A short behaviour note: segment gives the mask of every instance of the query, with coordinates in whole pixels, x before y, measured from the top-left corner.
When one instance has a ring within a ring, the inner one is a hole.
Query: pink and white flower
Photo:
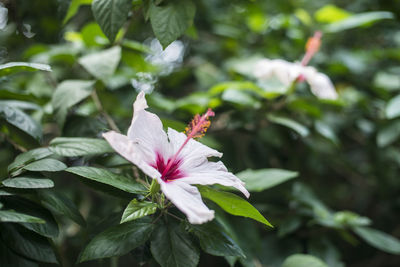
[[[200,224],[214,219],[214,212],[205,205],[197,188],[193,184],[206,185],[217,184],[234,187],[241,191],[248,198],[250,193],[245,189],[244,184],[241,180],[227,170],[222,162],[209,162],[207,157],[221,157],[223,154],[194,140],[197,135],[204,133],[209,125],[209,117],[214,115],[210,108],[203,116],[196,116],[189,128],[186,135],[170,128],[165,132],[161,121],[158,116],[145,110],[148,106],[143,92],[140,92],[133,106],[134,114],[126,136],[113,131],[107,132],[102,135],[117,152],[140,168],[146,175],[157,180],[164,195],[179,209],[186,215],[191,224]]]
[[[254,76],[259,79],[264,79],[266,80],[275,77],[283,84],[286,86],[290,86],[296,81],[300,82],[306,80],[310,86],[312,93],[318,97],[324,99],[337,99],[338,95],[333,84],[327,75],[317,71],[316,69],[307,65],[311,59],[318,50],[320,46],[320,41],[322,34],[321,32],[316,32],[314,36],[309,39],[306,45],[306,53],[301,62],[290,62],[280,59],[262,59],[257,62],[254,68]]]

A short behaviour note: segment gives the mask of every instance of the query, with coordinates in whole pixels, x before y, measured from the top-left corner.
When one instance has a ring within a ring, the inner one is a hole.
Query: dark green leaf
[[[8,247],[4,243],[0,242],[0,257],[2,265],[2,266],[7,267],[38,267],[38,266],[37,262],[34,262],[27,259],[22,256],[19,255],[14,252]]]
[[[328,265],[318,258],[314,256],[305,254],[295,254],[289,257],[283,262],[282,267],[328,267]]]
[[[17,169],[22,167],[28,163],[38,160],[42,159],[52,154],[52,152],[47,148],[38,148],[23,153],[18,155],[14,160],[8,167],[8,172],[11,172]]]
[[[16,212],[12,210],[0,210],[0,222],[16,222],[35,223],[45,223],[45,221],[39,218],[25,214]]]
[[[192,1],[188,0],[183,1],[177,0],[171,0],[173,1],[163,2],[160,6],[152,5],[150,8],[150,19],[153,31],[155,35],[160,42],[164,48],[181,36],[188,29],[190,25],[192,25],[195,14],[195,6]]]
[[[110,185],[116,188],[120,189],[129,193],[142,193],[146,191],[146,188],[142,185],[134,181],[133,179],[113,173],[107,170],[93,167],[87,167],[81,166],[79,167],[71,167],[65,170],[67,171],[91,180]]]
[[[125,254],[146,242],[150,237],[154,227],[153,223],[143,220],[137,220],[125,223],[110,228],[94,237],[86,247],[80,256],[79,261],[80,262],[96,259],[105,258],[116,256],[120,256]]]
[[[52,214],[46,209],[39,205],[29,200],[21,198],[15,197],[11,197],[4,200],[4,203],[7,208],[15,210],[17,212],[29,215],[40,219],[46,223],[21,223],[22,226],[39,234],[43,236],[53,238],[57,237],[59,232],[57,223],[54,218]]]
[[[255,192],[259,192],[270,188],[280,184],[294,178],[298,176],[297,172],[279,169],[265,169],[253,170],[249,169],[236,174],[236,176],[240,178],[244,183],[245,181],[245,186],[247,190]]]
[[[0,103],[0,118],[4,119],[9,123],[14,126],[28,134],[37,140],[40,140],[42,137],[42,130],[40,125],[28,115],[19,109],[15,108],[4,103]]]
[[[61,171],[67,168],[67,166],[62,162],[55,159],[47,158],[30,163],[23,167],[24,170],[35,171],[41,171],[54,172]]]
[[[232,193],[220,191],[204,186],[198,186],[200,192],[203,197],[209,199],[217,204],[224,210],[229,213],[233,215],[247,217],[253,219],[262,223],[268,226],[272,227],[272,226],[263,215],[247,201],[243,199]]]
[[[289,118],[284,117],[280,116],[276,116],[271,114],[271,115],[268,116],[268,119],[272,122],[289,128],[293,130],[299,134],[300,136],[305,137],[309,134],[309,132],[308,128],[307,128],[301,124]]]
[[[31,189],[46,188],[50,188],[54,187],[54,184],[52,180],[48,179],[44,179],[28,177],[17,177],[8,179],[2,181],[2,184],[7,187],[16,188]]]
[[[7,224],[3,224],[0,228],[0,233],[2,241],[10,248],[14,251],[30,259],[42,262],[53,263],[57,263],[57,259],[53,250],[47,239],[22,228],[17,225]]]
[[[133,199],[124,210],[121,220],[121,224],[129,221],[134,220],[153,214],[157,211],[157,204],[152,202],[146,201],[139,202],[137,199]]]
[[[52,97],[52,105],[55,111],[55,116],[59,125],[63,126],[67,115],[68,109],[83,100],[90,95],[93,89],[94,81],[76,80],[66,80],[59,84],[56,89]]]
[[[177,225],[171,223],[166,225],[160,225],[156,230],[153,236],[151,243],[151,251],[153,256],[158,263],[163,267],[193,267],[197,266],[199,259],[199,252],[191,240],[189,235]]]
[[[400,255],[400,240],[392,236],[378,230],[367,227],[356,227],[352,230],[363,239],[370,245],[385,252],[393,254]]]
[[[26,71],[35,71],[39,70],[46,71],[51,71],[51,67],[49,65],[45,64],[36,63],[16,62],[11,62],[4,64],[0,65],[0,77],[3,76],[8,75],[19,72]]]
[[[111,42],[113,42],[118,32],[125,22],[131,9],[132,5],[132,0],[93,0],[92,5],[92,11],[95,18],[104,33]]]
[[[65,216],[69,218],[78,224],[84,227],[86,226],[85,220],[82,216],[78,209],[73,202],[66,197],[60,193],[55,191],[43,191],[39,194],[41,201],[42,205],[52,211],[52,212],[61,216]]]
[[[92,53],[84,56],[79,59],[79,63],[92,75],[98,79],[106,82],[114,73],[120,61],[121,57],[121,47],[117,46],[112,47],[112,48],[98,52]],[[115,1],[111,0],[109,1]]]
[[[92,155],[111,153],[114,151],[105,140],[101,139],[89,138],[76,138],[72,137],[70,138],[64,137],[60,137],[52,140],[50,143],[49,149],[56,154],[67,157],[85,156]]]
[[[218,256],[234,256],[245,257],[241,249],[223,230],[216,222],[210,222],[202,225],[191,225],[193,232],[199,239],[201,248],[206,252],[213,255]]]

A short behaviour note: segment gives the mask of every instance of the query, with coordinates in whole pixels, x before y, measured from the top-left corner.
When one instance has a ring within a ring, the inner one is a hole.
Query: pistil
[[[206,113],[201,116],[201,117],[197,114],[191,122],[186,129],[187,138],[186,139],[175,154],[169,159],[166,167],[165,168],[162,173],[162,177],[163,177],[168,173],[170,169],[174,164],[179,154],[185,146],[189,141],[190,139],[203,136],[209,127],[210,125],[209,117],[212,117],[216,114],[209,108]]]

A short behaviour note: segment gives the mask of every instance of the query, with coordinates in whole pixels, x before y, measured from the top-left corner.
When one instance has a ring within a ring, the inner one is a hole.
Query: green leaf
[[[387,105],[385,111],[386,118],[391,119],[395,118],[399,116],[400,116],[400,95],[398,95],[390,100]]]
[[[305,254],[295,254],[290,256],[283,262],[282,267],[328,267],[328,265],[318,258],[314,256]]]
[[[356,227],[352,230],[363,239],[370,245],[385,252],[393,254],[400,255],[400,240],[392,236],[378,230],[367,227]]]
[[[34,103],[29,102],[25,101],[15,100],[0,100],[0,105],[2,104],[10,106],[17,109],[24,110],[40,110],[41,108],[40,106]]]
[[[123,255],[143,244],[149,239],[154,228],[154,224],[145,220],[137,220],[117,225],[110,228],[94,237],[85,248],[79,258],[79,262],[82,262],[90,260]]]
[[[400,134],[400,120],[396,120],[385,126],[377,132],[377,143],[379,147],[384,147],[394,142],[399,138]]]
[[[29,200],[21,198],[15,197],[10,197],[3,200],[6,207],[20,213],[26,214],[31,216],[36,217],[42,220],[40,223],[19,223],[24,227],[41,235],[47,237],[54,238],[58,236],[59,232],[57,223],[54,218],[52,214],[46,209],[39,205]]]
[[[349,17],[345,19],[333,23],[328,25],[325,29],[325,31],[330,32],[332,33],[350,29],[359,27],[367,25],[384,19],[393,19],[394,17],[393,13],[384,11],[377,11],[375,12],[368,12],[356,14]]]
[[[44,158],[52,154],[52,152],[47,148],[38,148],[23,153],[18,155],[14,160],[8,167],[8,172],[12,172],[16,170],[17,169],[22,167],[28,163]]]
[[[66,80],[58,85],[52,97],[52,105],[55,111],[55,116],[59,125],[62,127],[64,125],[65,119],[67,115],[68,109],[83,100],[90,95],[93,89],[94,81],[76,80]]]
[[[249,169],[236,174],[236,176],[240,178],[245,184],[246,189],[252,192],[260,192],[280,184],[294,178],[298,176],[297,172],[279,169],[263,169],[255,170]]]
[[[270,114],[269,116],[268,114],[268,119],[272,122],[289,128],[293,130],[299,134],[300,136],[305,137],[309,134],[309,132],[308,128],[297,122],[289,118],[274,115]]]
[[[7,187],[15,188],[30,189],[47,188],[51,188],[55,186],[52,180],[48,179],[43,179],[27,177],[17,177],[15,178],[10,178],[2,181],[2,184]]]
[[[66,15],[63,21],[63,24],[67,23],[77,12],[78,11],[80,6],[83,5],[88,5],[92,3],[92,0],[72,0],[70,4]]]
[[[45,223],[45,221],[39,218],[25,214],[13,211],[14,210],[0,210],[0,222],[16,222],[35,223]]]
[[[54,172],[61,171],[67,168],[67,166],[62,162],[55,159],[50,158],[46,158],[30,163],[23,167],[24,170],[33,171],[41,171]]]
[[[142,193],[146,191],[146,188],[142,185],[134,181],[133,179],[113,173],[107,170],[93,167],[87,167],[82,166],[78,167],[71,167],[65,170],[67,171],[91,180],[93,180],[101,183],[110,185],[114,187],[129,193]]]
[[[122,46],[129,49],[140,52],[145,53],[151,54],[152,52],[152,51],[149,46],[146,45],[139,42],[138,42],[131,40],[124,39],[122,42]]]
[[[335,22],[340,21],[347,18],[352,15],[352,14],[343,9],[339,8],[334,5],[330,4],[324,6],[318,10],[314,13],[314,16],[317,21],[323,23],[331,23]]]
[[[121,57],[121,46],[115,46],[113,47],[102,51],[89,54],[82,57],[78,60],[79,64],[80,64],[92,75],[96,78],[105,82],[113,75],[120,61]]]
[[[14,126],[23,131],[34,138],[34,139],[39,140],[42,138],[42,129],[40,125],[28,115],[19,109],[13,107],[8,105],[4,103],[0,103],[0,119],[2,118],[6,120],[10,124]]]
[[[132,0],[93,0],[92,5],[92,11],[95,18],[104,33],[112,44],[118,32],[125,22],[131,9],[132,5]]]
[[[139,202],[137,199],[133,199],[127,206],[124,211],[120,223],[123,223],[134,220],[153,214],[157,211],[157,204],[152,202],[146,201]]]
[[[219,256],[234,256],[245,257],[245,256],[242,250],[223,230],[216,222],[211,222],[201,225],[191,225],[193,232],[199,239],[201,248],[206,252],[212,255]]]
[[[31,261],[19,255],[14,252],[8,247],[4,243],[0,242],[0,259],[2,259],[1,263],[5,266],[10,267],[38,267],[40,266],[36,263],[38,262]]]
[[[49,65],[45,64],[36,63],[16,62],[11,62],[4,64],[0,65],[0,77],[7,75],[13,74],[18,72],[27,71],[35,71],[39,70],[46,71],[51,71],[51,67]]]
[[[183,1],[177,0],[171,0],[173,1],[164,2],[159,6],[157,6],[152,3],[149,11],[150,19],[153,31],[155,35],[160,42],[164,49],[167,46],[178,38],[192,25],[195,14],[195,6],[192,1],[188,0]]]
[[[54,213],[62,216],[66,216],[78,224],[84,227],[86,226],[85,220],[82,216],[78,209],[72,201],[68,198],[58,192],[54,191],[50,191],[42,191],[38,194],[41,200],[41,204],[45,207],[50,210]]]
[[[198,186],[200,192],[203,197],[208,199],[214,202],[219,205],[222,209],[231,214],[237,216],[241,216],[250,218],[260,222],[268,226],[273,227],[264,216],[260,214],[260,212],[249,203],[245,200],[232,193],[220,191],[204,186]]]
[[[57,259],[53,250],[47,239],[29,231],[25,230],[17,225],[9,224],[3,224],[0,228],[0,233],[2,241],[11,249],[17,253],[22,255],[30,259],[42,262],[53,263],[57,263]]]
[[[66,157],[74,157],[81,156],[98,155],[115,152],[106,141],[102,139],[91,138],[65,137],[60,137],[54,139],[50,142],[49,149],[56,154]]]
[[[151,251],[153,256],[158,263],[163,267],[193,267],[197,266],[200,257],[198,249],[194,245],[191,240],[189,235],[176,224],[170,223],[166,225],[160,225],[156,230],[153,236],[151,243]]]

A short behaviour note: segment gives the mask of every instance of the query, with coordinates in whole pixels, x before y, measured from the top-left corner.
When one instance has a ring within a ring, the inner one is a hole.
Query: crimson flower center
[[[162,174],[161,179],[166,182],[175,180],[183,177],[184,175],[182,171],[179,168],[182,162],[182,160],[177,158],[173,159],[174,158],[169,158],[166,163],[163,157],[163,156],[158,153],[156,155],[156,162],[150,166],[156,169]],[[175,161],[171,163],[171,160]]]

